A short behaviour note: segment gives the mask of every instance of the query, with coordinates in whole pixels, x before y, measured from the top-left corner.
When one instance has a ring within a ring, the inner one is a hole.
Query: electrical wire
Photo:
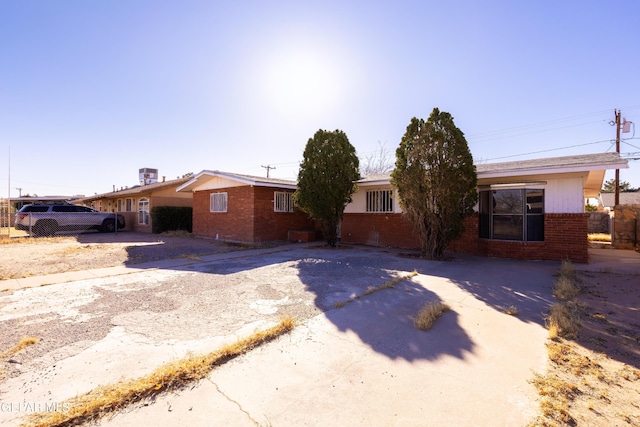
[[[550,149],[536,151],[525,153],[496,157],[485,160],[495,160],[509,158],[517,157],[548,152],[553,151],[557,151],[572,148],[584,146],[597,144],[605,142],[612,142],[609,138],[608,140],[604,140],[587,143],[581,144],[577,144],[569,146],[562,147]],[[615,144],[614,140],[613,143],[609,148]]]

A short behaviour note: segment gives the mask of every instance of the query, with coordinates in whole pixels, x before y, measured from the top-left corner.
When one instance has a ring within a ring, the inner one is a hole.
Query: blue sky
[[[465,134],[476,163],[614,151],[615,128],[609,124],[617,107],[628,120],[640,124],[640,97],[638,45],[640,38],[640,2],[634,1],[375,1],[279,1],[149,0],[71,1],[0,0],[0,197],[24,193],[43,195],[88,195],[137,184],[139,167],[157,168],[169,180],[186,173],[210,169],[265,176],[263,165],[276,166],[270,176],[295,179],[305,144],[318,129],[343,129],[362,158],[383,147],[393,154],[412,116],[427,118],[434,107],[452,114],[456,124]],[[621,152],[640,154],[640,126],[637,134],[624,134]],[[630,161],[630,169],[621,171],[621,179],[640,187],[640,161]]]

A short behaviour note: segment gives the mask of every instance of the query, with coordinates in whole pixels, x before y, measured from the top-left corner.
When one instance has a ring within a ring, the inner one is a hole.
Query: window
[[[117,202],[117,212],[122,212],[122,199],[118,199]]]
[[[544,241],[544,189],[505,189],[499,190],[480,191],[479,204],[479,234],[481,238],[527,241]]]
[[[212,193],[210,196],[210,212],[227,212],[227,192],[221,192],[219,193]]]
[[[138,203],[138,224],[143,225],[149,225],[149,200],[146,198],[141,198]]]
[[[133,201],[131,198],[127,198],[126,200],[125,198],[125,211],[128,212],[132,212],[133,210],[133,206],[132,208]]]
[[[393,212],[393,190],[377,190],[373,191],[366,191],[366,212]]]
[[[274,212],[294,212],[293,199],[293,193],[289,192],[280,192],[276,191],[274,194]]]

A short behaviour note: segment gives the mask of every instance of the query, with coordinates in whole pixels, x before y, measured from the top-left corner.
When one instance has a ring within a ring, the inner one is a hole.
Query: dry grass
[[[415,326],[419,329],[425,331],[431,329],[436,320],[446,312],[450,310],[450,307],[445,303],[439,301],[435,301],[428,304],[424,307],[420,311],[414,322]]]
[[[27,418],[24,427],[46,427],[76,425],[101,418],[105,415],[122,409],[128,405],[148,399],[162,392],[184,388],[188,384],[205,378],[214,368],[228,361],[278,337],[292,330],[295,326],[295,320],[291,318],[285,318],[277,325],[265,331],[259,331],[246,338],[205,355],[195,355],[163,365],[144,377],[123,381],[110,385],[101,386],[83,395],[59,405],[69,410],[58,412],[43,412],[34,414]]]
[[[557,376],[542,376],[536,373],[532,382],[541,396],[540,403],[543,418],[537,420],[530,426],[555,426],[557,422],[563,423],[560,425],[574,425],[575,421],[569,412],[570,400],[571,402],[580,391],[577,386],[564,380]]]
[[[564,261],[563,261],[560,268],[558,272],[558,275],[562,277],[566,277],[572,280],[576,280],[576,274],[575,269],[573,265],[570,260],[566,260]]]
[[[355,300],[382,290],[395,288],[395,286],[400,282],[408,279],[419,274],[415,270],[407,275],[394,278],[394,279],[387,281],[380,285],[376,287],[372,287],[368,288],[361,294],[353,297],[347,300],[334,303],[334,308],[341,308],[354,301]]]
[[[5,351],[0,353],[0,359],[10,358],[11,357],[19,352],[29,346],[34,345],[39,341],[37,337],[23,337],[16,345],[10,348]]]
[[[553,340],[559,337],[571,338],[575,338],[582,327],[582,314],[583,310],[581,306],[574,302],[555,303],[550,307],[549,314],[546,320],[549,333],[549,338]]]
[[[611,234],[599,233],[589,233],[588,236],[588,241],[593,242],[611,242]]]
[[[518,308],[514,305],[509,305],[511,306],[505,307],[504,312],[506,314],[513,316],[517,316],[519,312]]]
[[[571,261],[563,261],[558,273],[553,290],[553,294],[555,298],[561,301],[566,301],[576,296],[580,292],[580,288],[576,285],[576,273]]]
[[[565,301],[570,299],[576,296],[579,292],[579,288],[572,279],[566,276],[560,276],[555,280],[555,285],[553,289],[553,294],[555,298],[561,301]]]
[[[0,353],[0,359],[6,359],[10,358],[27,347],[35,344],[39,341],[38,338],[32,337],[23,337],[17,344],[10,348]],[[4,371],[0,369],[0,381],[4,380],[5,374],[4,376]]]
[[[9,244],[33,244],[52,243],[56,243],[66,241],[71,239],[65,236],[60,237],[40,237],[38,238],[24,237],[8,238],[0,239],[0,245]]]

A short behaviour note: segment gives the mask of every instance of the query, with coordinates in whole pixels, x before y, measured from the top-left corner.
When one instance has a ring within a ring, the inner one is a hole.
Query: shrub
[[[152,228],[152,232],[158,234],[168,231],[181,230],[185,230],[190,233],[192,230],[192,207],[161,206],[151,208]]]

